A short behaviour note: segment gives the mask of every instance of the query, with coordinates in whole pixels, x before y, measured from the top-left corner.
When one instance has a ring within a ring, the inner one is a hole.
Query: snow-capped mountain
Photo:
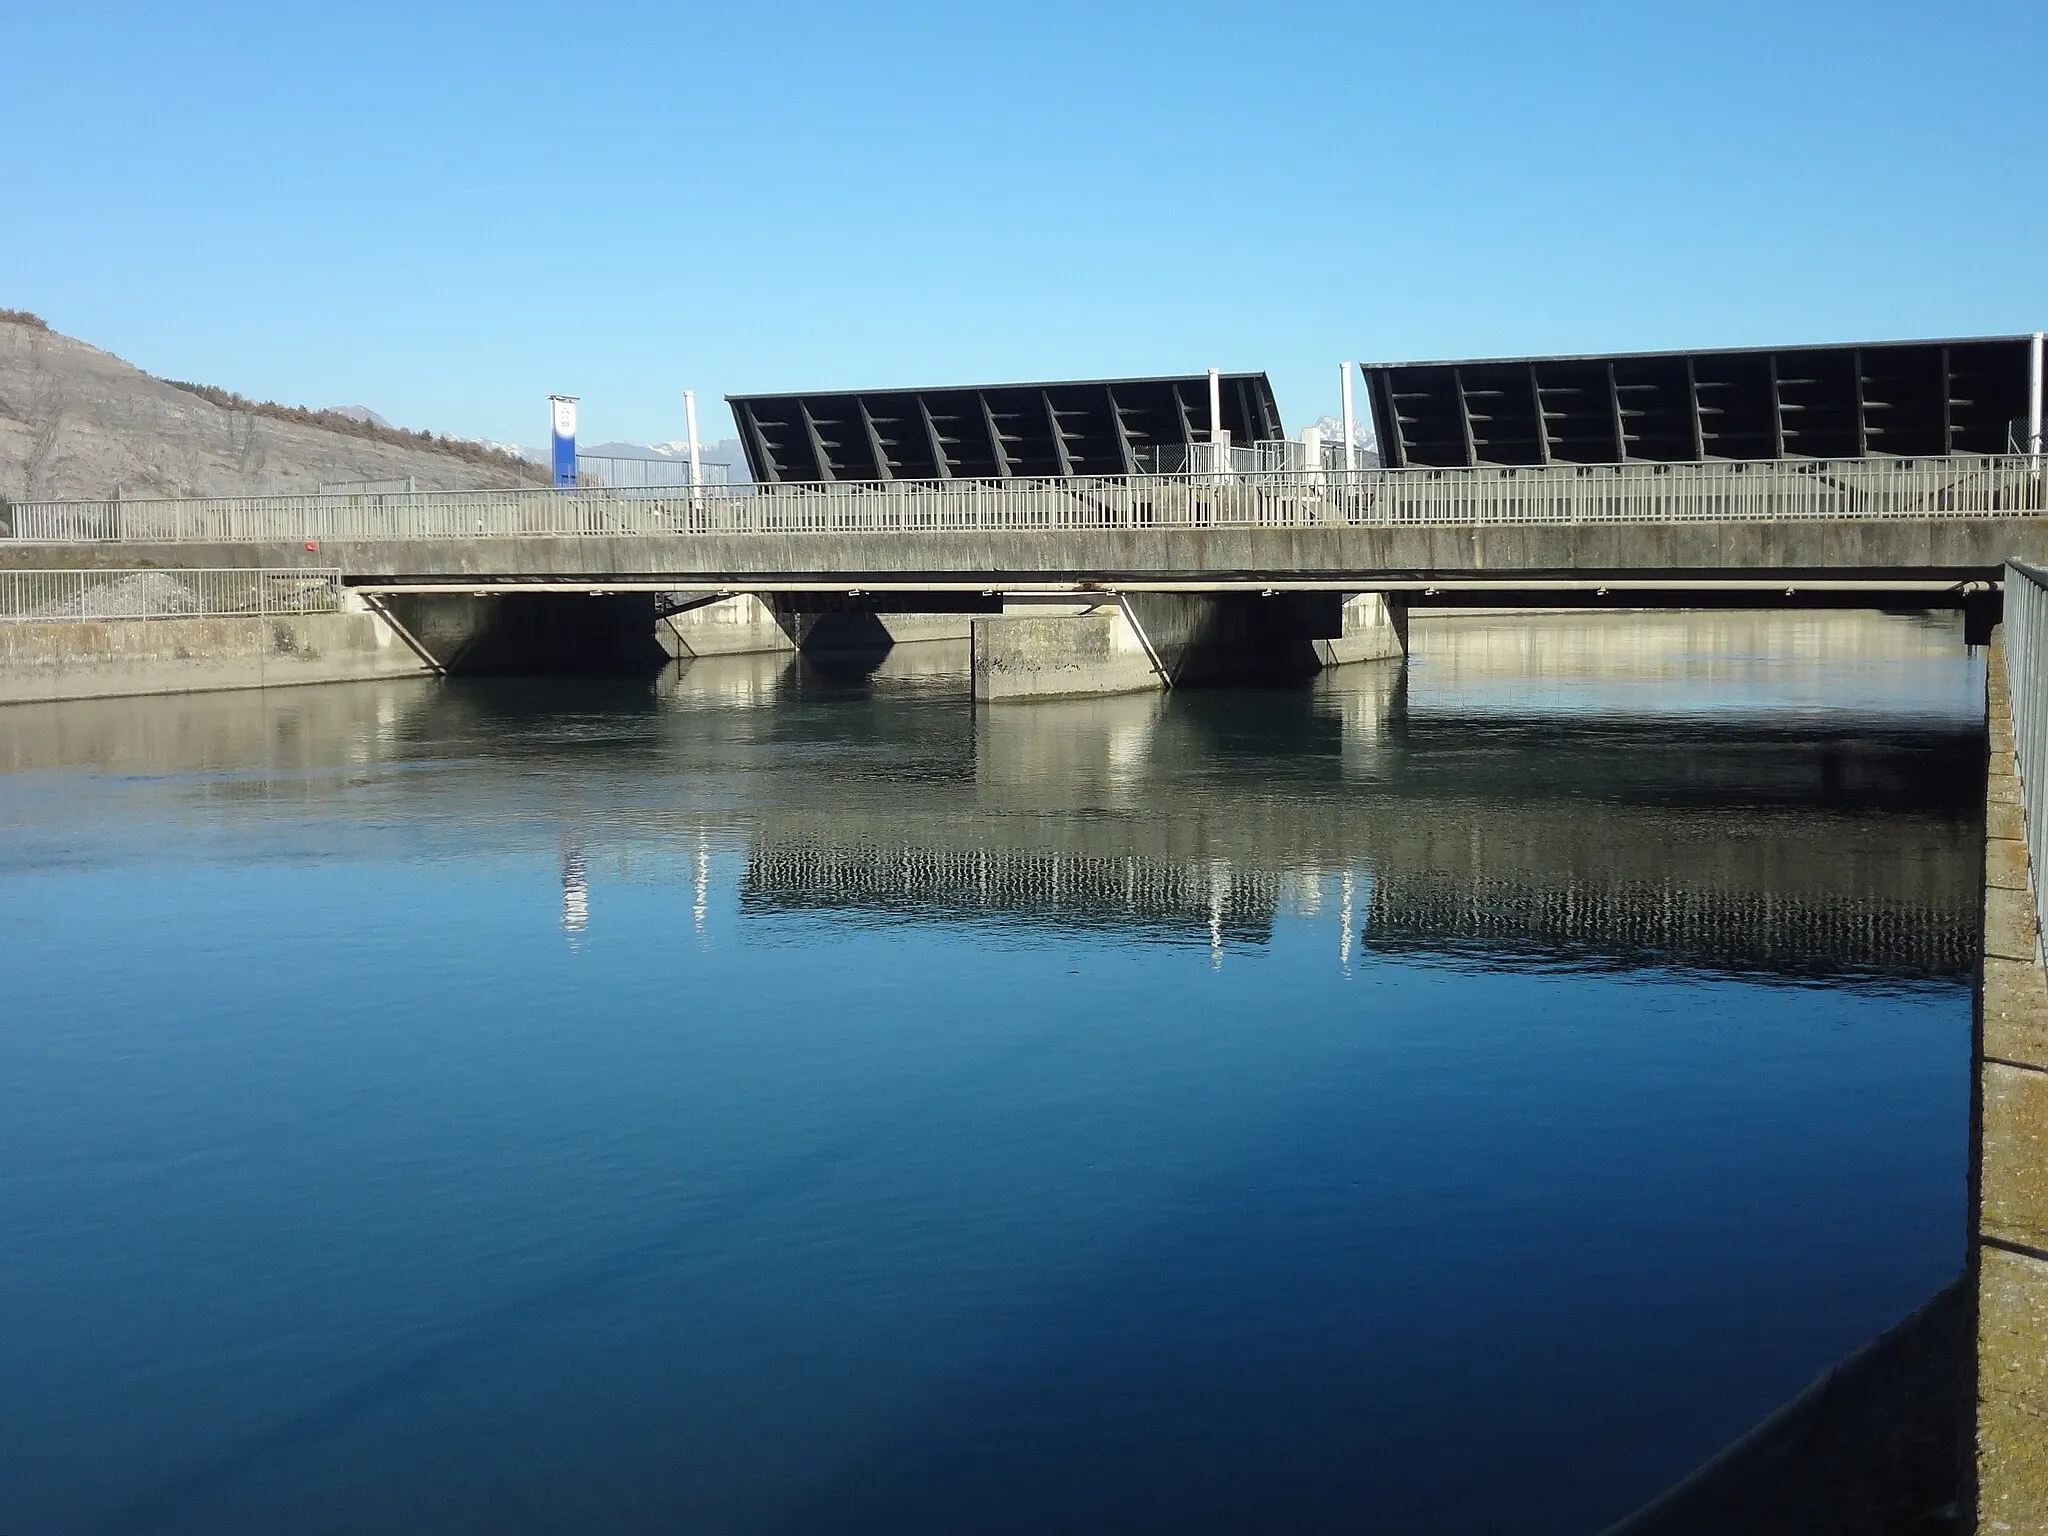
[[[1340,443],[1342,439],[1342,423],[1340,418],[1332,413],[1320,417],[1313,425],[1319,430],[1325,443]],[[1356,447],[1370,449],[1375,446],[1370,421],[1363,419],[1355,419],[1353,425],[1353,442]]]
[[[516,456],[537,464],[544,464],[548,462],[549,456],[547,450],[523,445],[487,439],[472,439],[482,446],[496,451]]]
[[[578,443],[579,455],[589,457],[670,461],[687,461],[688,446],[686,441],[676,440],[654,444],[635,444],[617,441],[594,444]],[[704,463],[723,463],[738,469],[744,466],[746,457],[737,437],[700,444],[700,455]]]
[[[389,428],[391,423],[373,410],[363,405],[345,405],[325,407],[325,413],[383,428]]]

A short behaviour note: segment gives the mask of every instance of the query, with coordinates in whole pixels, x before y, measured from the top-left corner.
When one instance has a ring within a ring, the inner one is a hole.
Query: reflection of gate
[[[991,848],[948,850],[878,844],[828,845],[806,841],[750,848],[741,889],[742,910],[757,911],[850,908],[913,918],[1008,920],[1070,928],[1151,929],[1155,937],[1204,937],[1217,928],[1226,940],[1265,942],[1279,901],[1279,879],[1270,872],[1240,869],[1221,861],[1164,862],[1129,856],[1104,857]]]
[[[1978,916],[1965,899],[1947,905],[1875,896],[1733,892],[1671,882],[1558,883],[1462,879],[1446,874],[1383,874],[1369,907],[1364,942],[1379,952],[1483,956],[1488,960],[1627,965],[1669,965],[1793,977],[1867,974],[1895,979],[1969,978],[1976,963]]]

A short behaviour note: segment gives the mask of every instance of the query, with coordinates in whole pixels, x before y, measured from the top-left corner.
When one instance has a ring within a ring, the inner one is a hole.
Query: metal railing
[[[38,623],[241,616],[293,616],[338,611],[343,587],[339,570],[236,569],[0,571],[0,623]]]
[[[1306,527],[1994,517],[2041,515],[2048,508],[2040,462],[2023,456],[1956,458],[1733,462],[1299,473],[718,485],[666,493],[598,488],[427,492],[411,495],[293,496],[23,503],[9,506],[5,533],[27,541],[177,543],[719,534],[892,533],[1124,530],[1185,527]]]
[[[1344,472],[1342,442],[1333,438],[1319,443],[1312,454],[1309,443],[1294,439],[1259,440],[1246,444],[1219,445],[1201,441],[1182,444],[1164,444],[1133,449],[1138,471],[1150,475],[1212,475],[1220,469],[1235,475],[1287,473],[1315,476]],[[1354,470],[1377,462],[1371,449],[1361,446],[1355,451]]]
[[[690,467],[687,459],[631,457],[577,454],[577,472],[579,485],[601,488],[643,490],[653,489],[674,490],[691,488]],[[721,462],[702,461],[699,467],[701,485],[725,486],[730,480],[729,466]]]
[[[417,492],[417,476],[408,476],[376,480],[358,480],[320,483],[317,492],[321,497],[372,494],[413,494]]]
[[[2048,571],[2013,561],[2005,568],[2003,634],[2012,730],[2030,867],[2034,873],[2034,899],[2041,932],[2048,934],[2048,903],[2043,902],[2044,857],[2048,857]]]

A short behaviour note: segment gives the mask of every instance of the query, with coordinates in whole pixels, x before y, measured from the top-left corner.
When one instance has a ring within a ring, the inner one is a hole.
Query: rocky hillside
[[[411,433],[347,415],[248,401],[223,390],[160,380],[99,349],[49,330],[32,316],[0,309],[0,500],[22,500],[314,492],[322,483],[414,477],[420,489],[463,489],[543,482],[543,470],[480,445]]]

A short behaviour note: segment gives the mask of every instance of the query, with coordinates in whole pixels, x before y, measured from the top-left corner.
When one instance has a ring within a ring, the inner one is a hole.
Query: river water
[[[1613,616],[1417,621],[1411,662],[1350,667],[1308,688],[974,708],[957,646],[902,647],[874,671],[735,657],[639,681],[404,682],[0,711],[0,853],[7,1007],[0,1048],[0,1533],[90,1532],[1586,1532],[1625,1514],[1940,1287],[1963,1262],[1983,675],[1952,624],[1872,616]]]

